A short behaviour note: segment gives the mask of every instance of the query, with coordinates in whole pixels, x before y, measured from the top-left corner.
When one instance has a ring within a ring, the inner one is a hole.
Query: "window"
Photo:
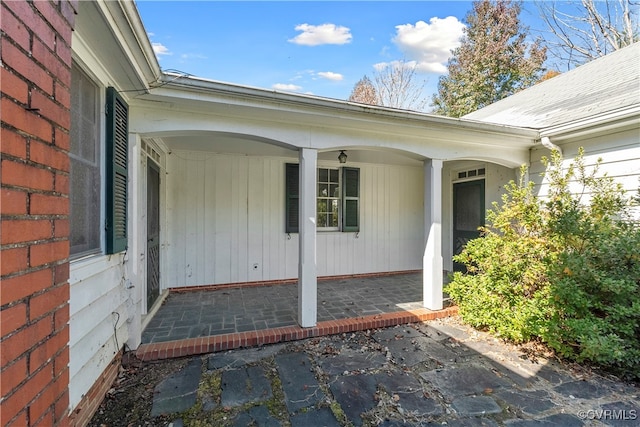
[[[99,122],[99,87],[83,73],[77,66],[72,66],[72,73],[71,93],[70,166],[70,254],[75,257],[98,252],[101,248],[100,234],[101,182]]]
[[[317,197],[316,201],[317,229],[327,231],[359,231],[359,168],[344,167],[339,169],[331,168],[317,168]],[[286,220],[285,232],[290,233],[298,233],[299,195],[299,166],[295,164],[286,164],[286,202],[285,213]]]
[[[126,221],[128,134],[128,106],[113,88],[108,88],[106,95],[106,117],[102,119],[100,115],[100,89],[75,63],[72,67],[71,99],[70,198],[70,253],[73,258],[102,252],[102,231],[106,231],[105,244],[106,253],[115,253],[126,249],[127,227]],[[102,185],[103,174],[101,154],[102,150],[100,131],[101,119],[105,121],[106,134],[104,175],[106,179],[104,189]],[[101,211],[103,197],[106,210],[104,217]]]
[[[333,169],[319,168],[317,182],[317,204],[316,208],[317,224],[317,229],[335,230],[339,230],[339,216],[340,192],[339,169]]]

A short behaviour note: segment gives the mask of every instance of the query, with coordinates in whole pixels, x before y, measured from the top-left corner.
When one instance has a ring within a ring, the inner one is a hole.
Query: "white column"
[[[299,154],[299,266],[298,289],[298,323],[303,327],[314,327],[317,322],[317,277],[316,254],[316,187],[317,149],[301,148]]]
[[[140,218],[145,218],[146,206],[145,180],[146,176],[144,156],[141,156],[141,137],[137,134],[129,133],[128,194],[128,207],[127,211],[128,235],[127,267],[128,283],[124,285],[127,290],[126,302],[128,333],[127,345],[134,350],[141,344],[142,326],[142,316],[144,297],[146,290],[146,265],[145,261],[146,247],[146,220],[140,222]]]
[[[443,160],[431,159],[424,162],[424,209],[425,231],[425,246],[423,258],[423,307],[432,310],[439,310],[443,308],[443,271],[442,248],[442,170]]]

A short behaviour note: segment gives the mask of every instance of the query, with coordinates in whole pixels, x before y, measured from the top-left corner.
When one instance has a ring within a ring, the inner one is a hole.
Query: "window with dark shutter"
[[[354,168],[344,167],[342,170],[342,181],[343,193],[342,232],[355,232],[359,231],[359,168]]]
[[[297,233],[299,229],[298,223],[299,219],[299,164],[286,164],[286,191],[285,222],[286,220],[285,229],[285,233]]]
[[[339,230],[345,232],[359,232],[359,194],[360,190],[359,181],[359,169],[344,167],[342,171],[340,189],[338,187],[338,169],[319,168],[317,182],[318,189],[317,204],[317,219],[318,229],[322,231],[332,230]],[[299,164],[286,164],[286,180],[285,233],[299,233]],[[339,228],[337,220],[339,214],[336,207],[340,205],[342,221]]]
[[[121,252],[127,248],[127,211],[128,151],[128,106],[114,88],[110,87],[107,90],[106,115],[106,226],[106,253],[111,254]]]

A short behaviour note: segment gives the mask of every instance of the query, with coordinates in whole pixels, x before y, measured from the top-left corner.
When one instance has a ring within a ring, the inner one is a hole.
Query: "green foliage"
[[[542,65],[546,58],[546,50],[539,39],[529,44],[528,28],[521,24],[519,16],[521,9],[521,2],[508,0],[502,1],[479,0],[473,3],[473,10],[466,15],[468,25],[460,47],[453,50],[448,66],[448,74],[440,78],[438,85],[438,93],[432,97],[433,113],[456,117],[460,117],[497,101],[538,82],[543,70]]]
[[[621,188],[609,176],[598,177],[598,163],[590,172],[585,168],[582,149],[574,162],[564,170],[559,154],[554,151],[551,161],[544,160],[548,170],[549,194],[543,201],[535,196],[533,184],[524,182],[525,169],[519,184],[509,183],[501,205],[495,204],[487,216],[489,226],[483,229],[482,237],[468,243],[464,251],[453,259],[467,265],[467,274],[456,273],[446,290],[458,305],[463,320],[477,327],[488,329],[507,339],[520,342],[539,338],[564,357],[597,363],[640,379],[640,224],[630,220],[629,211],[633,201],[626,199]]]

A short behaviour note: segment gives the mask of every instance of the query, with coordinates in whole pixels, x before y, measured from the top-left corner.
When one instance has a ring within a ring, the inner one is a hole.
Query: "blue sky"
[[[450,50],[456,47],[464,25],[464,18],[473,3],[465,1],[321,1],[257,1],[164,1],[138,0],[137,5],[143,22],[152,42],[161,66],[165,70],[175,70],[210,79],[262,88],[310,94],[339,99],[347,99],[357,82],[365,75],[372,79],[376,68],[397,61],[415,61],[420,71],[415,78],[425,82],[424,95],[429,97],[436,92],[438,77],[444,73]],[[533,28],[534,14],[524,10],[520,17]]]

